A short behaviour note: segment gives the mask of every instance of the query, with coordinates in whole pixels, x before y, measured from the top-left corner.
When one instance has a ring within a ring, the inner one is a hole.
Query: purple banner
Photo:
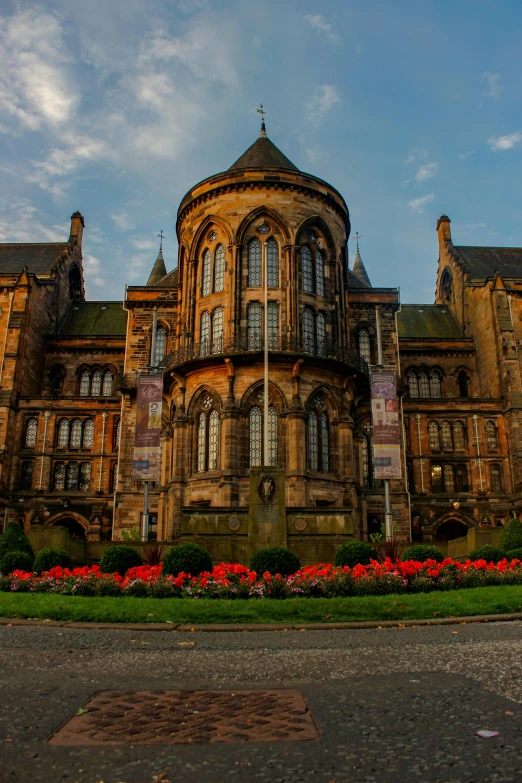
[[[401,478],[401,463],[399,419],[395,372],[373,371],[371,375],[371,385],[374,455],[374,473],[376,478]]]
[[[163,378],[161,374],[140,376],[138,383],[135,436],[132,475],[132,480],[155,481],[160,481],[161,475],[161,466],[160,462],[161,452],[161,428],[162,406]]]

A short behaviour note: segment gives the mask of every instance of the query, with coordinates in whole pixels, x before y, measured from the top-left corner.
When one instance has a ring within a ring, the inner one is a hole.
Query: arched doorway
[[[436,532],[435,540],[440,541],[447,541],[466,536],[467,535],[468,527],[461,521],[457,519],[451,518],[441,524],[438,528]]]
[[[85,540],[85,530],[83,526],[74,517],[70,516],[63,516],[58,519],[51,524],[67,528],[71,537],[80,539]]]

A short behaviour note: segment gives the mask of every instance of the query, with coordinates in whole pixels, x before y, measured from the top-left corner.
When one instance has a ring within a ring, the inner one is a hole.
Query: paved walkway
[[[505,623],[369,630],[194,633],[181,634],[149,631],[0,626],[0,780],[13,782],[152,783],[299,782],[406,783],[464,783],[480,781],[512,783],[522,781],[522,623]],[[289,687],[302,690],[321,732],[320,740],[292,743],[137,747],[50,747],[45,739],[100,689],[260,688]],[[480,739],[475,733],[482,728],[501,732],[498,738]]]

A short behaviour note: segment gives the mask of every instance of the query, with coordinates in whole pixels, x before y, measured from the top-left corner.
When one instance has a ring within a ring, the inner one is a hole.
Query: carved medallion
[[[306,520],[302,517],[298,517],[295,521],[295,529],[300,532],[304,531],[306,528],[307,524]]]
[[[228,526],[231,531],[235,531],[239,529],[240,525],[240,521],[238,517],[236,516],[231,516],[228,522]]]

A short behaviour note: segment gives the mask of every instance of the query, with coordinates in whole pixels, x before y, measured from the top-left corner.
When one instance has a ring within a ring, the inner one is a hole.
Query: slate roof
[[[371,287],[371,284],[366,283],[355,274],[352,270],[347,270],[347,283],[349,288],[353,288],[366,289]]]
[[[178,285],[178,269],[177,267],[165,276],[154,283],[154,287],[171,288],[176,288]],[[151,285],[149,281],[148,285]]]
[[[522,279],[522,248],[502,247],[458,246],[454,246],[457,255],[461,260],[472,279],[481,280],[494,277],[497,270],[501,277],[512,278],[518,277]]]
[[[162,251],[160,248],[157,258],[149,276],[147,283],[147,286],[153,286],[157,285],[158,281],[165,277],[167,273]]]
[[[82,336],[87,337],[100,336],[113,337],[117,336],[126,337],[127,312],[123,308],[123,302],[97,301],[95,302],[80,302],[73,305],[66,316],[59,329],[59,336]]]
[[[403,305],[397,315],[398,331],[399,338],[408,339],[424,339],[428,338],[437,339],[461,339],[465,336],[460,326],[448,307],[443,305],[422,305]]]
[[[67,243],[0,243],[0,274],[18,274],[23,271],[24,265],[28,267],[29,272],[42,275],[49,275],[54,264],[60,255],[67,250]]]
[[[295,171],[300,171],[279,149],[268,137],[261,136],[246,150],[236,162],[231,165],[228,171],[247,169],[283,169]]]

